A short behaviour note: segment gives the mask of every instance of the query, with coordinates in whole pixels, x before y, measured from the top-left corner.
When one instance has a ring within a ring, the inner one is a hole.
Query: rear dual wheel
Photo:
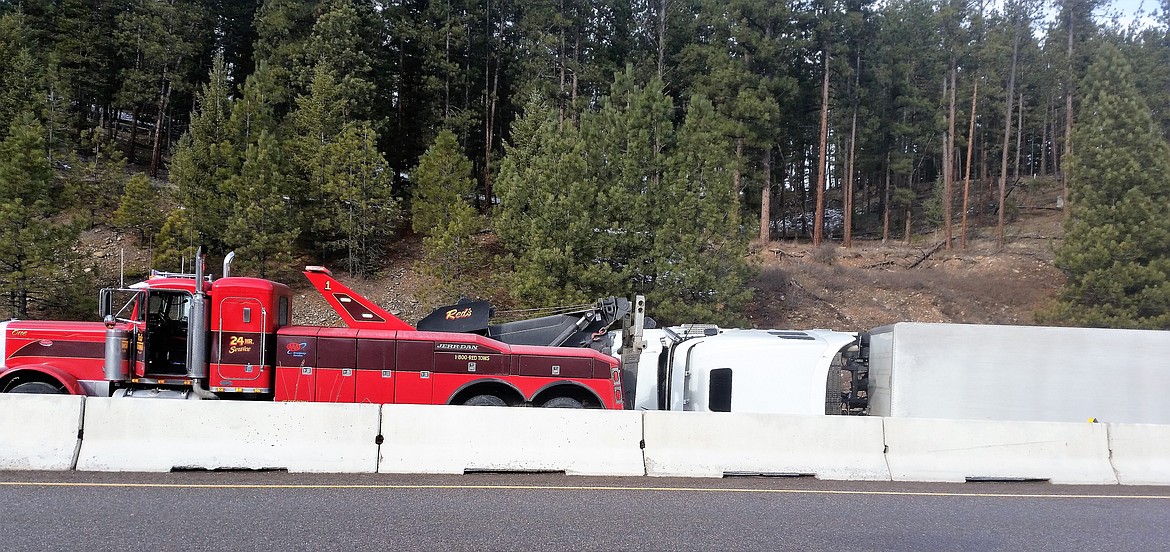
[[[37,394],[60,394],[64,391],[56,386],[47,382],[33,381],[19,384],[7,390],[8,393]]]
[[[508,406],[505,400],[495,395],[484,394],[474,396],[466,400],[463,404],[471,406]],[[543,408],[559,408],[580,409],[584,408],[584,404],[579,400],[569,397],[555,397],[539,405]]]
[[[581,409],[585,407],[582,402],[576,399],[569,397],[555,397],[540,405],[544,408],[562,408]]]
[[[508,406],[506,402],[498,396],[487,394],[473,396],[467,400],[462,404],[472,406]]]

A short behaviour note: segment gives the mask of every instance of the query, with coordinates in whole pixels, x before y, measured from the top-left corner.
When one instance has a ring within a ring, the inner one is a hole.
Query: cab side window
[[[289,324],[289,297],[280,297],[278,307],[278,317],[277,322],[278,326],[285,326]]]

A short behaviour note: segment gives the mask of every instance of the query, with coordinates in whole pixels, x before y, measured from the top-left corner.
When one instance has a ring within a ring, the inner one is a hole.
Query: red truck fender
[[[537,390],[529,400],[536,406],[552,398],[564,396],[580,401],[584,404],[592,403],[602,408],[606,408],[606,404],[601,398],[596,391],[578,381],[568,380],[561,380],[546,384]]]
[[[486,394],[498,396],[506,401],[522,401],[527,400],[523,392],[510,382],[496,378],[486,378],[467,382],[456,389],[448,398],[446,404],[463,404],[463,401],[475,395]]]
[[[0,389],[4,388],[8,382],[22,374],[29,371],[40,375],[34,378],[39,381],[51,380],[50,384],[54,382],[62,387],[68,394],[77,395],[85,395],[85,391],[74,376],[56,367],[49,365],[43,364],[39,365],[25,365],[14,368],[5,368],[0,371]]]

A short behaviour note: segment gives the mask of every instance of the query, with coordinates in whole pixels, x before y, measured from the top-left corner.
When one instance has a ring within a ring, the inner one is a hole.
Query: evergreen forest
[[[95,290],[110,279],[87,268],[78,236],[97,225],[111,226],[150,248],[154,268],[178,271],[202,247],[216,257],[234,249],[240,274],[282,279],[306,258],[357,278],[374,276],[404,234],[421,236],[426,268],[449,298],[486,293],[517,307],[580,304],[601,296],[645,294],[662,322],[742,323],[743,306],[752,299],[749,242],[788,238],[853,247],[854,240],[909,240],[913,232],[939,231],[946,248],[965,248],[974,216],[996,228],[1002,246],[1013,191],[1023,179],[1047,179],[1060,186],[1066,233],[1055,260],[1069,282],[1041,318],[1052,324],[1170,329],[1170,0],[1162,0],[1138,21],[1118,18],[1104,0],[632,0],[0,0],[0,286],[11,316],[93,316]]]

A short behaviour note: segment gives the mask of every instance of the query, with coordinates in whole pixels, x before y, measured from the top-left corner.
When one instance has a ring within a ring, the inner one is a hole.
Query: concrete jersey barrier
[[[642,436],[641,412],[629,411],[486,407],[472,406],[384,405],[382,413],[382,443],[379,473],[464,473],[468,471],[562,471],[570,475],[640,476],[645,473],[640,443]]]
[[[0,470],[72,470],[80,441],[80,432],[85,398],[78,396],[23,394],[0,394]]]
[[[720,477],[729,474],[813,475],[822,479],[961,482],[973,479],[1005,480],[1041,479],[1070,484],[1170,484],[1170,425],[1074,423],[680,412],[652,412],[411,405],[374,405],[118,399],[49,395],[0,394],[0,470],[166,471],[177,469],[286,469],[293,472],[373,473],[463,473],[469,471],[560,471],[576,475]]]
[[[969,480],[1049,480],[1054,483],[1079,484],[1116,484],[1117,480],[1109,461],[1108,439],[1105,424],[1046,422],[1013,422],[978,420],[953,420],[898,418],[884,418],[887,463],[894,481],[962,482]]]
[[[1138,424],[1111,424],[1105,424],[1108,430],[1109,444],[1112,464],[1120,484],[1133,485],[1153,484],[1158,485],[1170,485],[1170,425]]]
[[[84,422],[85,431],[76,469],[86,471],[132,471],[163,472],[177,469],[285,469],[291,472],[374,473],[377,463],[378,405],[303,403],[282,403],[114,398],[89,398],[86,403]]]
[[[644,417],[646,473],[653,476],[718,477],[728,474],[768,474],[813,475],[820,479],[849,480],[890,480],[884,457],[881,420],[876,418],[828,416],[783,416],[762,414],[679,412],[646,412]]]

